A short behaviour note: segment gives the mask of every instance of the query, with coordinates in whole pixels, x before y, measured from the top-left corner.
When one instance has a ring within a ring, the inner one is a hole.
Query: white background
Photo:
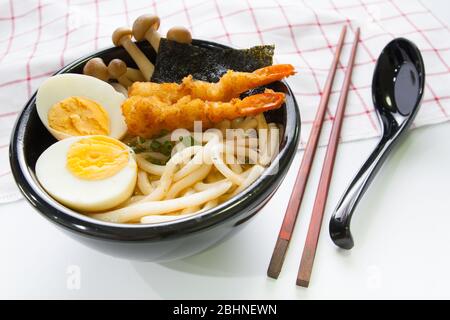
[[[330,298],[450,298],[450,168],[450,122],[435,126],[415,129],[388,160],[357,209],[352,225],[356,244],[352,251],[340,251],[332,243],[328,235],[328,220],[340,196],[355,172],[376,144],[376,139],[343,144],[339,146],[323,227],[309,289],[297,287],[295,281],[325,151],[322,147],[318,151],[293,238],[280,278],[276,280],[266,278],[266,270],[303,152],[298,152],[289,173],[278,191],[263,210],[237,235],[203,253],[183,260],[162,264],[130,261],[114,258],[92,250],[67,237],[33,210],[25,200],[0,207],[0,298],[83,298],[168,299],[172,298],[213,299],[217,298],[238,299],[264,298],[283,299]],[[450,6],[447,1],[429,0],[425,3],[444,21],[450,20]],[[80,275],[79,289],[69,276],[74,272]]]

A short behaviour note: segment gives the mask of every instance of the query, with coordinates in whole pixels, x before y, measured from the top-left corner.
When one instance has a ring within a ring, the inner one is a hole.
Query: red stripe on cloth
[[[14,111],[12,112],[4,113],[0,114],[0,118],[3,118],[17,115],[18,113],[18,111]]]
[[[435,93],[434,91],[428,83],[425,83],[426,88],[428,89],[433,96],[434,101],[436,101],[436,103],[442,114],[447,118],[449,117],[446,111],[442,105],[439,98]],[[395,35],[391,32],[385,29],[379,22],[375,21],[376,24],[383,30],[393,38],[395,38]],[[421,33],[423,36],[423,30],[418,29],[414,24],[410,23],[410,24],[414,29],[412,33]],[[393,5],[401,15],[403,15],[406,19],[406,15],[394,5]],[[368,14],[370,14],[368,11],[367,7],[363,5],[362,7],[365,9]],[[430,44],[433,50],[435,48]],[[392,0],[391,3],[392,5]]]
[[[65,52],[67,49],[68,40],[69,36],[69,22],[70,4],[70,0],[66,0],[66,8],[67,12],[66,13],[65,24],[65,28],[64,41],[63,48],[60,55],[60,65],[62,68],[65,64],[64,59]]]
[[[230,34],[227,29],[224,21],[224,17],[223,17],[217,0],[214,0],[216,10],[222,26],[224,30],[226,36],[229,43],[232,44],[232,42]]]
[[[366,103],[358,89],[357,89],[355,90],[354,90],[359,100],[362,104],[364,108],[372,127],[377,133],[378,131],[378,127],[375,122],[369,110],[372,109],[368,107]],[[364,41],[360,40],[359,41],[359,42],[370,58],[372,63],[375,63],[377,59],[375,57],[372,53],[367,46]],[[340,12],[340,8],[336,7],[334,1],[330,0],[330,1],[335,8],[336,10]],[[355,88],[354,82],[350,81],[350,88]],[[349,23],[350,28],[354,33],[355,31],[351,23]],[[367,10],[365,11],[371,16]],[[326,36],[324,33],[324,37],[326,38]],[[318,19],[317,14],[316,17]]]
[[[5,82],[0,84],[0,88],[5,87],[16,84],[28,81],[29,80],[26,76],[26,78],[16,79],[11,81]],[[56,71],[49,71],[51,72],[46,72],[42,74],[36,75],[32,77],[30,77],[30,80],[33,80],[48,76],[53,74]]]
[[[442,63],[447,69],[450,73],[450,69],[446,62],[442,57],[440,53],[434,46],[430,40],[423,31],[419,28],[417,26],[410,18],[408,15],[403,12],[400,8],[394,1],[390,0],[390,2],[396,9],[409,23],[414,29],[418,31],[425,40],[430,46],[430,47],[435,49],[434,51],[439,59]]]
[[[424,4],[422,0],[419,0],[419,3],[423,6],[421,7],[425,8],[428,13],[440,24],[446,29],[449,30],[449,28],[447,24],[445,23],[438,17]]]
[[[432,88],[431,86],[427,85],[427,88],[433,96],[433,99],[429,99],[433,101],[434,100],[444,116],[447,118],[449,118],[449,116],[445,109],[441,103],[441,99],[442,101],[444,97],[439,97]]]
[[[370,108],[367,104],[362,96],[359,91],[354,84],[352,80],[350,80],[350,88],[352,88],[363,107],[370,123],[375,132],[378,132],[378,127],[371,115]],[[323,37],[326,41],[330,50],[333,55],[332,47],[328,38],[321,24],[318,16],[316,12],[310,8],[314,15]],[[376,60],[363,41],[360,38],[359,43],[362,44],[363,48],[368,54],[372,61],[373,64]],[[335,5],[334,1],[330,0],[330,2],[337,12],[340,12],[340,8]],[[352,32],[355,33],[354,27],[352,26],[351,21],[348,21],[348,24]],[[343,66],[342,65],[339,61],[339,65]]]
[[[358,4],[351,4],[347,5],[343,5],[338,8],[342,9],[351,9],[360,7],[360,5]],[[366,4],[368,5],[375,5],[382,4],[386,3],[386,0],[382,0],[380,1],[376,1],[369,3]]]
[[[295,95],[308,96],[320,96],[320,92],[313,92],[315,93],[307,92],[302,92],[295,90],[293,91]],[[350,87],[349,90],[350,91],[360,90],[369,89],[371,88],[371,84],[367,85],[365,85],[357,87]],[[336,94],[341,92],[341,89],[331,90],[330,94]]]
[[[152,3],[152,7],[154,12],[153,12],[156,16],[157,12],[157,7],[156,0],[153,0]]]
[[[4,21],[15,20],[22,18],[34,12],[38,9],[38,7],[34,7],[34,8],[26,12],[19,15],[16,15],[12,14],[9,16],[4,17],[0,17],[0,21]],[[46,3],[42,5],[42,8],[52,5],[54,3]]]
[[[260,44],[264,45],[264,42],[262,34],[261,29],[258,24],[255,13],[253,9],[248,0],[246,0],[247,5],[249,9],[252,20],[257,32],[260,43]]]
[[[433,48],[429,48],[421,49],[421,52],[431,52],[437,50],[439,50],[441,52],[445,51],[449,51],[450,49],[450,47],[446,48],[441,48],[437,49]]]
[[[125,14],[126,22],[127,25],[130,25],[130,20],[129,16],[128,7],[127,0],[123,0],[124,14]]]
[[[183,13],[185,11],[184,8],[175,11],[169,14],[162,16],[161,17],[162,20],[165,19],[169,18],[176,15]],[[211,2],[210,0],[206,0],[206,1],[199,3],[190,7],[190,9],[197,8],[195,7],[200,7],[206,4]]]
[[[277,1],[278,6],[285,20],[288,24],[291,39],[294,45],[296,52],[300,59],[302,59],[306,65],[312,72],[318,94],[320,97],[322,94],[322,89],[319,82],[317,75],[313,70],[313,69],[306,59],[303,58],[302,53],[297,43],[297,42],[293,29],[292,24],[291,24],[286,12],[285,11],[283,6]],[[326,113],[326,119],[331,119],[331,114],[328,107],[327,106]]]
[[[12,172],[10,171],[6,171],[8,172],[4,172],[0,174],[0,177],[2,177],[10,174]]]
[[[249,12],[250,8],[246,7],[248,8],[245,8],[230,12],[221,16],[224,18],[231,17],[245,12]],[[214,16],[201,21],[193,25],[196,26],[207,23],[207,22],[212,21],[219,19],[219,16]],[[262,7],[253,8],[253,10],[266,10],[277,9],[280,7],[276,6],[260,6]],[[261,31],[268,30],[266,29],[261,29]],[[256,34],[256,31],[252,32]],[[233,34],[237,34],[235,31]],[[286,27],[285,25],[282,27]]]
[[[10,35],[8,39],[8,43],[6,47],[5,51],[1,57],[0,58],[0,62],[7,56],[11,48],[15,32],[15,17],[14,13],[13,0],[10,0],[9,3],[10,10],[11,24],[11,30]]]
[[[403,17],[400,15],[395,15],[387,17],[379,18],[380,19],[375,19],[371,13],[367,9],[367,13],[371,16],[373,20],[384,21],[385,21],[393,20],[398,19]],[[409,16],[414,15],[423,14],[427,14],[427,11],[425,10],[419,10],[421,11],[409,12],[408,14]],[[364,2],[361,1],[360,1],[363,6],[365,6],[367,5],[362,3]]]
[[[144,6],[136,8],[130,9],[128,10],[128,14],[135,13],[135,12],[142,13],[148,13],[148,10],[151,9],[153,10],[152,14],[157,14],[157,3],[160,4],[167,2],[169,1],[167,0],[161,0],[157,2],[155,1],[157,0],[153,0],[151,4],[148,4]],[[101,17],[106,17],[121,16],[122,14],[121,10],[120,12],[110,13],[106,13],[108,14],[101,15]]]
[[[442,71],[440,72],[426,73],[426,76],[429,77],[436,76],[447,75],[450,73],[447,71]]]
[[[423,103],[436,102],[437,100],[441,101],[442,100],[446,100],[450,99],[450,96],[441,96],[443,97],[433,98],[424,99],[422,102]]]
[[[182,1],[183,5],[183,9],[185,13],[187,21],[188,21],[189,28],[192,34],[193,26],[188,9],[187,4],[186,6],[186,1],[184,0]]]
[[[28,97],[31,97],[31,82],[32,78],[31,73],[31,67],[30,65],[33,58],[35,54],[41,37],[42,29],[42,13],[41,0],[39,0],[38,11],[38,33],[36,38],[34,44],[32,51],[26,63],[26,71],[27,79],[26,77],[27,85],[27,89]]]
[[[347,113],[345,114],[345,118],[349,118],[361,116],[373,113],[375,111],[373,108],[372,110],[362,111],[364,112]],[[314,120],[302,120],[302,123],[305,124],[310,124],[314,123]],[[324,121],[334,121],[334,117],[330,117],[332,118],[325,119]]]
[[[92,0],[88,0],[88,1],[76,4],[79,6],[90,5],[92,4]],[[112,2],[112,0],[98,0],[99,3],[110,2]]]
[[[38,27],[19,33],[14,34],[14,38],[16,41],[18,37],[26,36],[37,31],[38,31]],[[41,25],[41,29],[52,24],[61,20],[65,18],[65,15],[63,15]],[[0,43],[7,42],[8,40],[8,38],[0,40]]]
[[[261,28],[260,31],[262,33],[274,31],[282,29],[296,28],[312,26],[316,26],[318,24],[314,23],[296,23],[298,24],[283,25],[266,28]],[[258,31],[254,31],[234,32],[233,35],[250,35],[258,33]],[[323,23],[323,25],[338,25],[343,23],[347,21],[345,20],[339,20],[335,21]],[[220,38],[226,36],[224,35],[220,35],[213,37],[214,38]],[[249,11],[247,10],[240,10],[243,11]],[[278,6],[277,9],[279,8]]]

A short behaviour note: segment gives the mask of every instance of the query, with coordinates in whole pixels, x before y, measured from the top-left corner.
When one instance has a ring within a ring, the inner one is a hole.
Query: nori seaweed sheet
[[[180,82],[186,76],[192,74],[194,79],[212,82],[217,82],[224,73],[229,69],[236,71],[251,72],[257,69],[273,64],[274,45],[257,46],[247,49],[225,49],[209,47],[202,47],[194,45],[182,44],[162,38],[160,44],[159,51],[157,55],[154,72],[151,81],[159,83],[168,82]]]

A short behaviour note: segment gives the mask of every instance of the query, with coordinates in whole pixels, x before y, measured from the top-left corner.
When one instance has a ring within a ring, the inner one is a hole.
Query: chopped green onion
[[[145,143],[145,139],[144,139],[139,136],[138,135],[136,139],[138,144],[144,144]]]
[[[162,137],[168,134],[169,132],[168,130],[164,129],[162,129],[157,137],[158,138]]]
[[[165,141],[161,146],[159,151],[163,154],[167,156],[169,156],[170,155],[173,148],[173,146],[171,142],[169,141]]]
[[[148,157],[145,159],[153,164],[160,165],[165,165],[167,162],[167,160],[156,159],[152,157]]]
[[[187,147],[190,147],[195,145],[199,145],[199,143],[190,135],[186,136],[180,137],[180,141]]]
[[[155,140],[153,140],[150,145],[150,148],[154,151],[159,151],[159,150],[161,147],[161,143],[159,141]]]
[[[146,149],[140,146],[133,146],[131,147],[135,153],[141,153],[145,151],[146,151]]]

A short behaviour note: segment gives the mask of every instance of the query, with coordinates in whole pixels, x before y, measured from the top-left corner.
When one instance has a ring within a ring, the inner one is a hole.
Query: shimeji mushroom
[[[154,70],[154,66],[148,59],[144,54],[131,39],[132,32],[131,28],[121,27],[115,30],[112,36],[112,40],[115,46],[123,46],[126,51],[127,51],[141,71],[144,77],[147,81],[150,80]]]
[[[148,14],[146,15],[141,15],[134,21],[132,30],[134,38],[139,41],[146,39],[150,44],[156,52],[158,52],[161,35],[157,31],[160,25],[160,19],[157,15]]]
[[[177,42],[180,43],[190,44],[192,42],[192,38],[191,34],[189,30],[183,27],[179,26],[175,26],[168,30],[166,37],[168,40],[172,40]]]
[[[145,81],[145,79],[142,74],[140,70],[133,68],[127,67],[127,70],[126,77],[132,81],[133,82],[138,82]]]
[[[98,58],[93,58],[88,61],[85,65],[83,69],[83,74],[87,75],[92,76],[99,79],[104,81],[108,81],[109,77],[109,74],[108,69],[104,62],[101,58],[97,57]]]
[[[111,77],[107,67],[102,58],[96,57],[98,58],[93,58],[88,61],[85,65],[83,69],[83,74],[95,77],[103,81],[107,81]],[[140,70],[133,68],[127,68],[126,77],[133,82],[140,81],[145,81],[145,80]],[[123,60],[117,59],[121,61]]]
[[[126,76],[127,70],[127,68],[126,63],[119,59],[112,59],[108,65],[108,71],[111,77],[111,78],[116,79],[119,83],[125,87],[128,87],[132,85],[132,81]]]

